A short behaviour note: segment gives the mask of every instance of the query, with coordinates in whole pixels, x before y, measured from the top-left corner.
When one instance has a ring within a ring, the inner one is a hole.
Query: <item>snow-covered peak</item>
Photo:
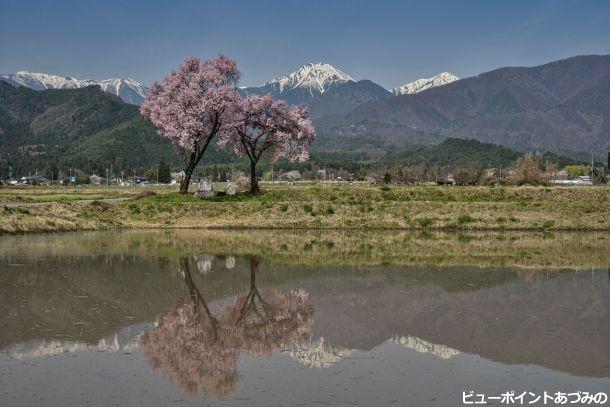
[[[63,77],[42,73],[37,73],[25,71],[19,71],[15,73],[7,75],[2,75],[2,78],[8,79],[15,84],[37,90],[51,89],[55,89],[78,88],[94,84],[95,81],[87,80],[81,80],[69,77]]]
[[[147,88],[137,81],[129,78],[119,79],[114,78],[100,81],[88,79],[80,79],[69,77],[64,77],[43,73],[39,73],[24,71],[19,71],[12,74],[4,75],[0,75],[0,80],[4,80],[15,86],[22,86],[36,90],[55,89],[71,89],[80,88],[93,85],[98,85],[106,92],[119,96],[126,102],[134,104],[141,104],[146,94]]]
[[[417,93],[430,88],[441,86],[445,85],[460,79],[460,78],[448,72],[443,72],[431,78],[425,78],[419,79],[396,88],[392,89],[392,93],[396,95],[400,95]]]
[[[137,81],[130,78],[126,78],[122,79],[109,79],[98,82],[99,86],[106,92],[111,93],[120,97],[126,102],[134,104],[141,104],[147,92],[147,88]]]
[[[301,88],[309,89],[313,93],[323,93],[327,90],[335,85],[354,80],[348,74],[329,64],[328,63],[310,63],[303,66],[291,74],[274,79],[264,84],[278,86],[280,92],[290,89]]]

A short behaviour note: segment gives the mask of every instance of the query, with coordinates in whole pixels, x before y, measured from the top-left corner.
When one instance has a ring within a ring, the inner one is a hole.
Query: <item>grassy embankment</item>
[[[164,187],[152,191],[139,188],[81,188],[69,190],[54,188],[0,189],[0,233],[15,233],[132,228],[326,228],[369,229],[378,228],[482,230],[488,229],[507,230],[610,230],[610,187],[462,187],[345,185],[265,186],[261,196],[251,197],[244,193],[201,200],[189,196],[182,196]],[[107,202],[99,200],[129,198],[122,201]]]

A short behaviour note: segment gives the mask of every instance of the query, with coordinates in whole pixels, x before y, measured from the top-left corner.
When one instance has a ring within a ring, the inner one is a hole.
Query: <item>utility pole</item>
[[[107,167],[106,171],[107,187],[109,186],[109,170]]]
[[[502,164],[500,164],[499,167],[500,171],[500,175],[499,178],[502,179]]]

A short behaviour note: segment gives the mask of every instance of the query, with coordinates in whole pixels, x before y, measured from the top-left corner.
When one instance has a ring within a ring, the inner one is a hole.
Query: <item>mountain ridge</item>
[[[589,152],[593,149],[604,151],[610,150],[610,55],[578,56],[533,67],[504,67],[414,94],[401,95],[376,101],[369,101],[340,116],[318,118],[315,122],[319,137],[337,148],[342,145],[358,144],[362,148],[369,148],[390,150],[410,144],[434,144],[447,137],[472,138],[521,150],[550,150],[560,153]]]
[[[100,86],[104,91],[121,97],[125,102],[138,105],[142,103],[148,89],[139,82],[130,78],[112,78],[104,80],[81,79],[70,77],[65,77],[44,73],[39,73],[27,71],[18,71],[12,74],[8,74],[0,75],[0,80],[8,83],[14,86],[23,86],[34,90],[57,89],[72,89],[81,88],[89,86]]]
[[[460,79],[460,78],[455,75],[448,72],[442,72],[430,78],[421,78],[398,87],[392,89],[391,92],[395,95],[411,94],[418,93],[431,88],[445,85],[453,82]]]
[[[289,104],[293,105],[303,103],[312,98],[320,95],[335,87],[354,80],[350,75],[329,64],[320,62],[306,64],[289,74],[278,77],[267,82],[261,86],[257,86],[241,88],[239,90],[242,95],[253,94],[264,94],[271,93],[274,98],[285,100]]]

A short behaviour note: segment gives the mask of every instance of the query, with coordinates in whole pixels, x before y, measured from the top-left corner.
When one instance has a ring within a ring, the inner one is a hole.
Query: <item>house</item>
[[[280,174],[279,179],[281,180],[296,181],[301,179],[301,173],[296,170],[292,170],[294,171],[290,171]]]
[[[181,183],[182,181],[185,177],[185,172],[183,171],[179,171],[181,172],[172,172],[170,173],[171,179],[171,184],[173,185]]]
[[[97,175],[91,175],[89,178],[90,184],[93,185],[101,185],[103,178]]]
[[[567,185],[588,186],[593,185],[593,183],[590,176],[579,176],[574,179],[571,180],[567,179],[554,179],[550,181],[552,184],[559,185]]]
[[[129,182],[132,184],[137,184],[148,183],[148,179],[146,177],[142,176],[134,176],[129,178]]]
[[[564,170],[559,170],[561,171],[556,171],[551,174],[552,181],[553,180],[566,180],[570,177],[569,176],[568,172]]]
[[[47,183],[47,179],[43,176],[39,175],[34,175],[32,176],[23,177],[19,180],[21,184],[33,184],[31,185],[43,184]]]

